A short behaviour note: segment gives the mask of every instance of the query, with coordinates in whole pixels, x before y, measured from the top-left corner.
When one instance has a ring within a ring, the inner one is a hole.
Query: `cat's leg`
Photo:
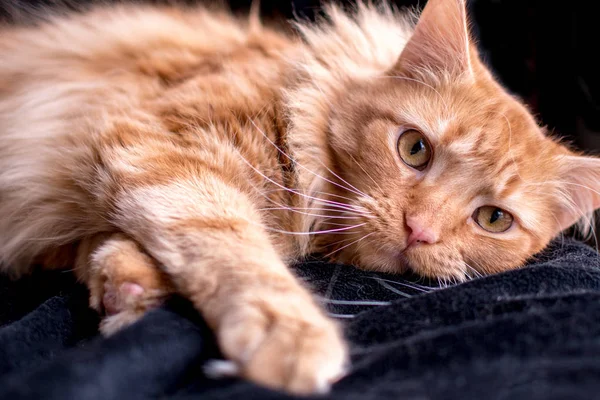
[[[166,296],[173,291],[168,279],[158,267],[155,261],[143,251],[136,242],[124,235],[117,234],[100,234],[83,240],[79,245],[75,265],[75,270],[80,280],[86,282],[90,291],[90,306],[99,312],[105,315],[101,322],[100,329],[103,334],[109,335],[138,320],[147,310],[159,306]]]
[[[178,291],[189,298],[214,330],[224,355],[234,361],[242,375],[258,383],[299,393],[311,393],[326,391],[330,384],[343,373],[347,352],[340,331],[335,323],[326,316],[309,293],[295,278],[276,252],[251,198],[219,176],[204,173],[191,179],[160,185],[147,184],[123,191],[117,200],[116,223],[138,241],[166,270]]]

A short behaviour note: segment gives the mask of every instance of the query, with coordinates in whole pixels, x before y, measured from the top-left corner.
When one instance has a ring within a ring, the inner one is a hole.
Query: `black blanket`
[[[298,274],[319,292],[333,315],[344,322],[348,339],[352,345],[352,372],[325,397],[336,399],[589,399],[600,397],[600,258],[592,249],[576,242],[567,241],[556,243],[532,264],[524,269],[474,280],[464,284],[433,290],[395,276],[365,273],[346,266],[329,265],[313,260],[298,266]],[[66,273],[38,273],[16,282],[0,278],[0,399],[192,399],[283,399],[291,397],[236,379],[210,379],[203,374],[204,361],[220,358],[212,336],[202,320],[186,301],[175,298],[163,307],[151,312],[138,323],[106,340],[97,335],[98,318],[87,306],[87,292]]]

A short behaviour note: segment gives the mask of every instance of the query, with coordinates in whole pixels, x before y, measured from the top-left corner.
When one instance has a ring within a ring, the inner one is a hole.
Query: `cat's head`
[[[319,89],[326,98],[319,139],[328,168],[318,170],[328,181],[311,177],[312,195],[325,192],[333,194],[313,207],[321,208],[321,214],[337,217],[328,220],[320,218],[315,225],[320,231],[333,230],[331,234],[318,235],[317,243],[333,258],[369,269],[397,272],[409,269],[425,276],[463,278],[476,273],[493,273],[517,267],[548,244],[552,238],[600,206],[600,160],[578,155],[548,136],[524,105],[500,86],[482,62],[469,34],[464,0],[429,0],[414,31],[394,64],[383,73],[339,79],[335,88],[324,79]],[[365,21],[358,20],[354,26],[364,28]],[[398,41],[405,31],[398,30]],[[391,18],[387,9],[385,22]],[[343,207],[332,202],[350,204]],[[373,58],[380,53],[373,49]]]

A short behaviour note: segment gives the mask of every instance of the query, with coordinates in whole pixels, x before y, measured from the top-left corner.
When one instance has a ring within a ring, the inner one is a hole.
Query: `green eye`
[[[514,219],[511,214],[497,207],[491,206],[484,206],[479,208],[475,211],[474,218],[478,225],[485,230],[492,233],[499,233],[507,231],[512,225]]]
[[[427,166],[431,158],[431,147],[423,134],[416,130],[410,129],[401,134],[400,138],[398,140],[398,152],[400,157],[404,163],[413,168],[419,170],[424,170]]]

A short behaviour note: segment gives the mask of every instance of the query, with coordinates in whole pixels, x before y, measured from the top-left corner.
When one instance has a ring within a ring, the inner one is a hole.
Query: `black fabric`
[[[600,258],[592,249],[576,242],[567,241],[556,243],[535,262],[526,268],[442,289],[431,290],[399,277],[361,272],[350,267],[328,265],[313,259],[297,267],[298,274],[326,299],[332,315],[344,320],[347,336],[352,345],[352,372],[335,386],[328,399],[593,399],[600,394]],[[98,317],[87,307],[87,292],[66,273],[39,273],[19,281],[0,279],[0,399],[193,399],[283,399],[291,397],[236,379],[209,380],[203,373],[203,362],[220,357],[212,335],[196,312],[183,299],[173,299],[167,305],[150,313],[138,323],[108,339],[97,336]]]

